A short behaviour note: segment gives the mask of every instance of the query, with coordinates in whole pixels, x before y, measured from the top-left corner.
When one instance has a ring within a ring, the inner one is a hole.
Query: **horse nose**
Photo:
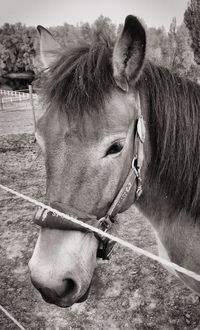
[[[61,307],[69,307],[83,298],[87,298],[85,294],[90,284],[96,263],[96,252],[98,245],[97,240],[91,234],[87,234],[77,231],[66,231],[42,228],[39,236],[32,256],[29,262],[30,277],[34,285],[40,292],[45,299]]]
[[[75,281],[71,279],[65,279],[58,285],[54,288],[50,288],[45,286],[43,286],[36,280],[31,277],[31,281],[35,288],[40,292],[42,297],[46,302],[54,304],[58,304],[64,303],[65,305],[64,307],[70,306],[73,302],[73,297],[76,296],[78,290],[77,289],[77,285]]]

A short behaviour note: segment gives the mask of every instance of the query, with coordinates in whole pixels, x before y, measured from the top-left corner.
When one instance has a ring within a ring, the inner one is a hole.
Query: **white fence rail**
[[[23,92],[17,91],[4,90],[0,89],[0,95],[15,96],[17,96],[26,94],[28,94]]]
[[[14,91],[2,90],[0,89],[1,102],[2,104],[15,102],[28,100],[30,99],[30,95],[31,94],[22,92]],[[32,97],[33,99],[37,99],[38,97],[36,93],[32,93]]]

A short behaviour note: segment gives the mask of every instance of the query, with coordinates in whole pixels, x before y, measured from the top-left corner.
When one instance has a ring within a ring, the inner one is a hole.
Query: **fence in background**
[[[31,85],[29,85],[29,89],[21,91],[0,90],[0,119],[1,123],[0,130],[0,134],[11,134],[30,133],[34,133],[35,129],[35,124],[37,116],[36,112],[39,113],[39,98],[37,94],[38,93],[34,93]]]
[[[28,88],[27,93],[26,92],[16,91],[0,90],[0,111],[3,110],[14,110],[19,108],[21,109],[25,108],[32,107],[33,102],[31,101],[36,101],[36,103],[38,99],[38,95],[32,91],[32,86],[29,86],[29,90]]]
[[[11,97],[16,96],[18,96],[26,94],[27,93],[25,93],[21,91],[3,90],[0,89],[0,95],[11,96]]]

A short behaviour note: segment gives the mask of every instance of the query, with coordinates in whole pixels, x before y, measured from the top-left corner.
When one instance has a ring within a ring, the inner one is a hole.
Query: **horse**
[[[102,34],[89,43],[85,42],[63,49],[44,27],[39,26],[41,59],[46,73],[42,86],[41,96],[44,110],[36,125],[36,138],[44,156],[46,169],[46,199],[49,205],[66,214],[72,214],[81,219],[105,230],[111,230],[116,213],[124,212],[133,204],[150,222],[155,232],[160,255],[167,259],[200,274],[200,179],[200,86],[185,78],[180,77],[166,68],[155,65],[146,59],[146,33],[144,27],[135,16],[129,15],[126,19],[121,33],[115,42]],[[29,263],[30,274],[33,285],[38,289],[45,301],[63,307],[68,307],[87,298],[98,256],[108,257],[112,246],[90,230],[84,230],[78,225],[67,224],[65,220],[51,213],[40,210],[40,216],[36,216],[41,227],[34,251]],[[170,270],[192,290],[200,295],[200,283],[189,276]]]

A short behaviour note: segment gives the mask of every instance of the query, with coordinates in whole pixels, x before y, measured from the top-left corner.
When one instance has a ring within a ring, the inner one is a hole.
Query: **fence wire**
[[[189,276],[198,281],[200,281],[200,275],[189,270],[165,259],[153,254],[130,243],[124,240],[113,235],[107,233],[97,228],[87,224],[75,218],[61,212],[49,206],[30,197],[16,191],[1,184],[0,183],[0,188],[5,191],[17,197],[25,200],[37,206],[43,207],[43,208],[52,212],[57,215],[62,217],[67,220],[77,224],[98,234],[112,240],[133,251],[141,255],[143,255],[155,261],[173,269],[188,276]],[[25,330],[25,328],[4,308],[0,304],[0,309],[4,312],[6,316],[10,318],[21,330]]]
[[[30,197],[16,191],[1,184],[0,183],[0,188],[5,191],[25,200],[37,206],[43,207],[44,209],[48,210],[61,217],[65,219],[81,226],[89,230],[116,242],[123,246],[128,248],[133,251],[141,255],[143,255],[157,262],[173,269],[179,272],[191,277],[196,280],[200,282],[200,275],[192,271],[180,266],[177,264],[169,261],[148,251],[138,247],[120,238],[108,233],[81,221],[71,216],[61,212],[49,206]]]

